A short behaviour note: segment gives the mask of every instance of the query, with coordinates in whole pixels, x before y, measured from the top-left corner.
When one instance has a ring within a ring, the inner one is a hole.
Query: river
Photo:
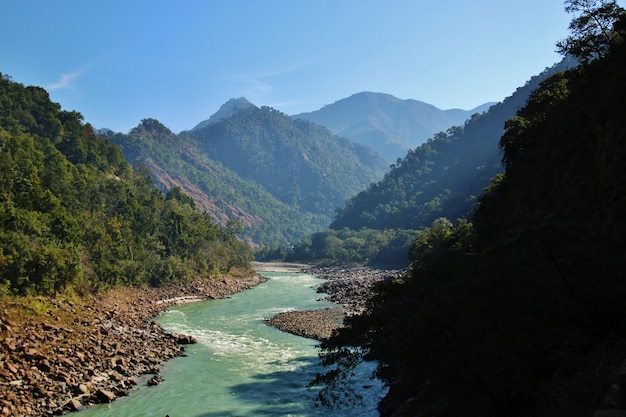
[[[279,312],[291,309],[311,309],[328,307],[333,304],[316,300],[321,296],[313,289],[321,282],[316,277],[304,273],[261,272],[269,280],[251,290],[236,294],[231,298],[193,303],[172,307],[157,318],[165,330],[193,335],[199,342],[188,347],[186,354],[167,363],[161,372],[164,382],[157,386],[148,387],[144,377],[128,397],[121,398],[110,404],[98,405],[76,414],[77,417],[151,417],[168,415],[172,417],[315,416],[377,416],[376,405],[384,392],[381,382],[369,378],[375,364],[365,363],[359,367],[351,384],[363,400],[352,406],[330,410],[316,404],[317,389],[307,389],[307,384],[322,370],[318,357],[318,342],[282,332],[265,324],[263,320]]]

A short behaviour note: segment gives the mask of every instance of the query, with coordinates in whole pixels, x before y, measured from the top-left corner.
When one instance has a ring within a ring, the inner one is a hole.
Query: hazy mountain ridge
[[[504,131],[504,122],[515,115],[516,111],[525,103],[530,93],[538,87],[540,83],[551,75],[575,65],[571,60],[564,60],[530,79],[524,86],[519,88],[502,102],[490,107],[488,112],[476,114],[461,127],[454,127],[445,132],[440,132],[423,144],[412,150],[386,173],[384,179],[348,200],[343,208],[339,210],[336,218],[331,227],[336,230],[345,227],[355,230],[362,228],[384,229],[388,228],[417,229],[430,226],[438,216],[453,219],[469,216],[479,196],[492,178],[503,170],[498,142]]]
[[[390,162],[405,155],[407,151],[424,142],[435,133],[447,130],[450,126],[461,125],[473,114],[485,111],[494,103],[487,103],[470,110],[453,109],[442,110],[433,105],[412,99],[404,100],[385,93],[361,92],[328,105],[316,111],[297,114],[291,117],[305,119],[327,127],[335,134],[348,137],[357,142],[369,146]]]
[[[258,107],[251,103],[244,97],[238,98],[233,98],[227,101],[227,102],[220,106],[219,110],[210,117],[210,118],[199,123],[191,130],[196,131],[205,127],[212,123],[216,123],[221,120],[231,117],[240,112],[250,108],[254,108]]]

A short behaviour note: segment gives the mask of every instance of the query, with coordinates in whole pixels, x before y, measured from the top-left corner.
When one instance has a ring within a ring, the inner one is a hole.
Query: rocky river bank
[[[80,410],[89,404],[113,401],[118,397],[127,395],[136,384],[156,384],[160,382],[160,366],[169,359],[184,354],[184,344],[193,342],[191,337],[167,334],[153,319],[171,305],[201,300],[222,298],[252,287],[264,280],[258,274],[245,279],[198,280],[194,282],[178,283],[161,288],[115,289],[99,297],[80,297],[68,295],[54,299],[35,297],[20,299],[6,299],[0,302],[0,416],[38,416],[59,415]],[[322,341],[329,337],[334,329],[341,326],[346,315],[357,314],[362,311],[374,285],[400,275],[403,271],[366,268],[340,267],[313,267],[295,264],[266,265],[255,264],[257,271],[307,272],[325,280],[318,288],[318,292],[326,294],[323,298],[338,304],[336,308],[284,312],[267,320],[268,324],[287,332]]]
[[[267,323],[279,329],[293,334],[322,341],[330,337],[335,329],[342,327],[343,320],[346,316],[362,313],[374,287],[380,283],[399,277],[405,271],[394,269],[382,269],[367,267],[329,266],[310,266],[302,265],[298,267],[291,265],[291,272],[302,272],[311,274],[325,280],[317,287],[317,292],[327,294],[321,299],[337,303],[338,307],[315,310],[290,311],[279,313],[273,317],[266,320]]]
[[[0,415],[17,417],[58,415],[82,409],[87,404],[109,402],[127,394],[137,382],[155,384],[160,382],[160,366],[166,361],[183,353],[185,349],[179,344],[194,343],[193,339],[187,336],[167,334],[152,318],[171,305],[198,300],[222,298],[255,286],[264,279],[254,275],[244,279],[225,278],[173,284],[162,288],[116,289],[100,297],[85,298],[67,296],[56,299],[33,297],[17,300],[4,300],[0,305]]]

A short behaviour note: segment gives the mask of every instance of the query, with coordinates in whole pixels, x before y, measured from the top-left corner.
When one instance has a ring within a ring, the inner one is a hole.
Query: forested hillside
[[[361,353],[380,361],[378,375],[390,383],[390,392],[380,408],[383,415],[477,416],[592,416],[597,409],[623,407],[623,380],[617,378],[626,356],[626,269],[625,240],[626,185],[623,169],[626,164],[626,96],[626,11],[612,2],[603,3],[565,2],[578,14],[571,27],[574,34],[563,51],[577,56],[582,66],[554,75],[533,92],[525,106],[508,122],[500,143],[506,172],[497,176],[480,199],[473,223],[440,221],[420,234],[412,249],[413,264],[404,278],[383,286],[365,316],[350,319],[350,327],[325,345],[327,361],[341,366],[352,364],[356,351],[345,346],[361,345]],[[607,23],[618,20],[613,29]],[[599,31],[598,22],[606,25]]]
[[[382,176],[386,163],[368,148],[332,134],[328,129],[304,120],[293,121],[288,116],[268,107],[259,108],[243,99],[233,99],[223,105],[219,111],[208,120],[200,123],[192,130],[175,134],[155,119],[146,119],[128,134],[108,132],[111,142],[120,146],[127,159],[150,170],[161,188],[166,189],[177,186],[192,197],[200,210],[205,212],[219,224],[236,226],[239,236],[257,247],[276,248],[298,240],[303,236],[324,229],[330,224],[334,210],[350,196]]]
[[[145,119],[127,134],[115,133],[110,132],[108,136],[113,144],[119,145],[127,159],[137,166],[142,166],[148,169],[161,189],[168,190],[174,187],[179,187],[187,194],[193,198],[198,209],[208,214],[218,225],[244,227],[237,233],[250,243],[282,244],[296,240],[302,235],[325,227],[329,221],[328,216],[300,212],[297,208],[280,201],[256,182],[245,180],[219,162],[211,159],[204,153],[199,151],[196,141],[188,137],[184,138],[175,134],[155,119]]]
[[[236,113],[231,117],[223,119],[191,132],[183,132],[182,136],[196,141],[198,148],[210,158],[219,161],[245,179],[254,181],[261,185],[279,200],[290,205],[297,206],[301,211],[330,216],[348,197],[382,176],[386,163],[368,148],[332,134],[328,129],[304,120],[293,120],[283,113],[268,107],[252,107]]]
[[[107,139],[95,134],[91,125],[83,122],[81,113],[62,110],[58,104],[51,102],[46,91],[38,87],[26,87],[11,80],[9,76],[1,75],[0,87],[0,294],[41,294],[52,295],[69,287],[83,292],[124,284],[129,285],[152,284],[200,276],[217,276],[239,268],[248,269],[251,258],[250,248],[238,241],[232,233],[214,223],[209,217],[196,210],[194,201],[175,187],[165,195],[155,186],[148,170],[134,171],[124,158],[119,148],[109,144]]]
[[[538,84],[551,75],[572,66],[575,61],[566,59],[531,79],[502,102],[493,106],[485,113],[475,115],[462,126],[454,127],[439,133],[422,145],[408,152],[405,157],[392,166],[381,181],[372,185],[347,201],[344,207],[339,210],[330,228],[338,230],[346,227],[355,230],[363,228],[382,229],[418,229],[430,226],[435,219],[442,217],[453,219],[470,216],[476,204],[476,199],[494,176],[502,171],[501,154],[497,144],[504,130],[504,122],[515,114]]]

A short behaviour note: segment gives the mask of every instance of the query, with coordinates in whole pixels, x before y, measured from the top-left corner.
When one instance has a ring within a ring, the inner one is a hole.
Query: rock
[[[163,378],[159,375],[155,375],[155,376],[149,379],[147,383],[148,383],[149,386],[153,386],[158,385],[162,382],[163,382]]]
[[[10,363],[6,362],[5,365],[10,372],[15,375],[19,374],[17,373],[19,372],[17,367]]]
[[[42,360],[47,358],[38,350],[34,348],[29,348],[25,353],[26,357],[30,359],[37,359]]]
[[[170,336],[179,344],[193,344],[197,343],[197,339],[192,336],[176,333],[174,333]]]
[[[107,390],[101,389],[99,389],[96,393],[97,397],[103,402],[111,402],[115,400],[116,398],[115,394]]]
[[[68,403],[68,406],[71,411],[81,411],[85,408],[81,402],[79,400],[75,399],[71,399]]]
[[[283,331],[304,337],[319,340],[327,340],[331,335],[333,331],[343,326],[342,322],[345,316],[345,310],[341,307],[331,308],[313,310],[297,311],[290,311],[279,313],[273,317],[266,320],[266,323]]]
[[[74,367],[74,362],[71,360],[65,357],[59,356],[58,359],[58,361],[66,366],[71,368]]]

